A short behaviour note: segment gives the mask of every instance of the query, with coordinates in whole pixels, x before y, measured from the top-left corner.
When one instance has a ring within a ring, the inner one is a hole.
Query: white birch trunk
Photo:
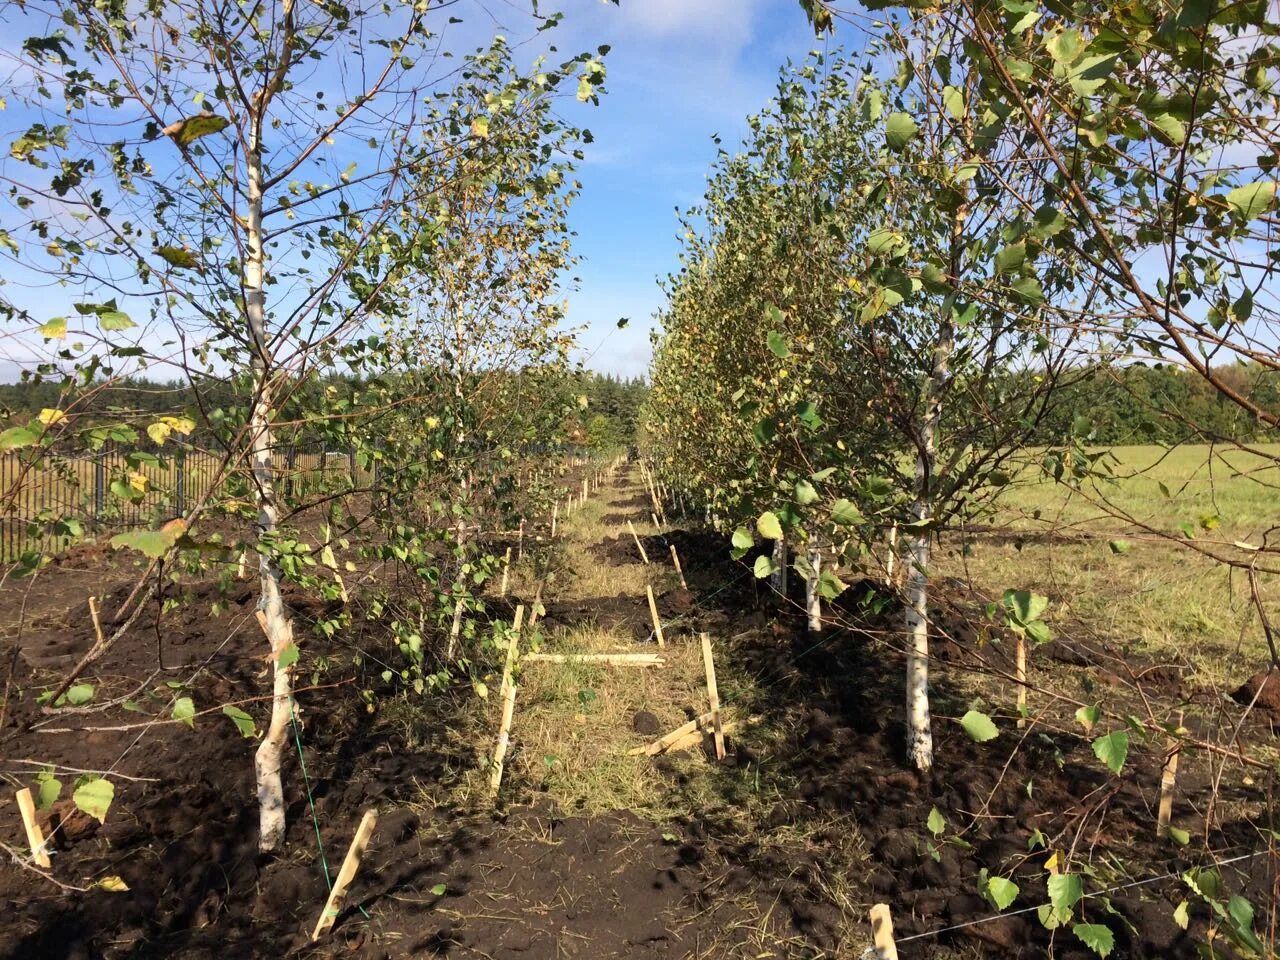
[[[808,626],[811,633],[820,633],[822,629],[821,599],[819,591],[820,574],[822,554],[819,541],[811,541],[808,546],[808,561],[811,569],[810,574],[806,579],[806,609],[808,617]]]
[[[268,538],[276,531],[279,513],[272,458],[274,438],[271,420],[274,410],[273,374],[265,314],[265,251],[262,219],[263,203],[263,171],[259,136],[261,117],[252,119],[249,148],[247,152],[247,245],[243,277],[247,324],[253,346],[256,393],[250,415],[251,450],[250,457],[259,511],[258,524],[259,539]],[[254,757],[260,820],[260,851],[275,852],[283,843],[285,832],[285,809],[281,776],[281,760],[293,709],[291,667],[279,665],[280,656],[293,642],[292,625],[285,612],[281,596],[281,572],[264,547],[258,547],[260,591],[259,607],[264,615],[262,623],[270,646],[273,675],[273,694],[271,714],[267,731]]]

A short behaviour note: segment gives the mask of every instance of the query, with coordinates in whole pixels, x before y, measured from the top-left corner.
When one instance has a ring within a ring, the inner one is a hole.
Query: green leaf
[[[1185,125],[1171,114],[1163,113],[1150,118],[1150,122],[1159,139],[1173,145],[1180,145],[1185,141],[1186,135]]]
[[[299,651],[296,644],[290,643],[281,651],[277,660],[278,667],[282,670],[287,669],[296,663],[299,658]]]
[[[962,119],[965,114],[965,100],[962,92],[956,88],[948,85],[943,88],[942,95],[943,105],[952,116],[957,119]]]
[[[893,150],[899,152],[915,137],[918,131],[918,126],[916,122],[909,114],[902,112],[894,112],[887,118],[885,126],[885,136],[887,145]]]
[[[1094,755],[1110,769],[1112,773],[1118,775],[1122,770],[1126,761],[1129,744],[1129,733],[1124,730],[1118,730],[1098,738],[1092,744]]]
[[[1227,195],[1227,202],[1235,214],[1246,223],[1267,211],[1274,203],[1276,192],[1276,181],[1256,181],[1230,191]]]
[[[114,797],[114,786],[111,781],[99,776],[82,780],[75,790],[72,797],[75,807],[104,824],[106,815]]]
[[[171,265],[180,268],[192,268],[197,266],[199,261],[194,252],[182,247],[167,245],[158,247],[156,251],[159,256]]]
[[[51,775],[46,774],[36,778],[39,784],[35,799],[37,810],[49,810],[61,794],[62,782]]]
[[[39,442],[41,432],[29,427],[12,427],[0,432],[0,452],[6,452],[10,450],[33,445]]]
[[[223,706],[222,712],[231,719],[242,736],[250,739],[255,738],[257,730],[255,722],[251,716],[239,708],[231,705]]]
[[[101,327],[104,331],[117,332],[129,329],[137,325],[128,315],[118,310],[108,310],[99,313],[99,320]]]
[[[1027,590],[1007,590],[1003,596],[1003,603],[1018,622],[1024,625],[1040,618],[1050,604],[1047,597],[1039,595]]]
[[[867,252],[873,255],[891,255],[901,248],[907,248],[907,243],[902,233],[888,228],[881,228],[873,231],[867,236],[866,245]]]
[[[734,532],[732,536],[732,547],[738,550],[749,550],[754,544],[754,539],[748,530],[744,527],[738,527]]]
[[[173,134],[174,139],[179,145],[186,146],[200,138],[218,133],[229,125],[229,119],[211,114],[200,114],[180,122]]]
[[[1055,916],[1064,923],[1070,917],[1075,905],[1083,898],[1083,883],[1079,874],[1064,873],[1051,875],[1048,879],[1047,885],[1050,904]]]
[[[1080,923],[1073,926],[1072,931],[1085,945],[1089,947],[1100,957],[1106,958],[1114,949],[1114,937],[1109,928],[1104,925]]]
[[[1116,539],[1108,541],[1108,546],[1113,554],[1127,554],[1131,549],[1131,544],[1124,540]]]
[[[439,883],[430,888],[431,893],[436,896],[443,896],[446,892],[448,886],[444,883]]]
[[[1025,301],[1031,304],[1036,305],[1043,303],[1045,298],[1040,282],[1037,278],[1029,276],[1020,277],[1011,284],[1011,289]]]
[[[73,706],[81,706],[91,701],[95,692],[95,688],[92,684],[86,683],[78,683],[69,688],[65,694],[67,703]]]
[[[996,738],[999,734],[998,729],[988,715],[971,709],[961,718],[960,723],[968,735],[976,742],[986,742]]]
[[[840,498],[831,505],[831,516],[832,522],[842,526],[854,526],[862,519],[862,515],[856,506],[848,499]]]
[[[1075,718],[1084,728],[1086,733],[1092,730],[1100,718],[1101,714],[1100,705],[1094,704],[1078,708],[1075,712]]]
[[[116,549],[124,548],[137,550],[153,560],[162,557],[176,542],[182,531],[180,527],[166,525],[166,527],[158,530],[139,530],[129,531],[113,536],[110,541],[111,546]]]
[[[995,262],[997,273],[1010,273],[1019,269],[1026,260],[1026,246],[1020,242],[1003,247],[996,255]]]
[[[802,479],[795,483],[795,497],[796,501],[799,505],[804,506],[811,504],[820,498],[816,490],[808,480]]]
[[[192,697],[182,697],[175,700],[172,710],[172,715],[174,719],[184,723],[190,727],[194,728],[194,723],[195,707]]]
[[[1184,931],[1188,928],[1189,920],[1189,906],[1188,901],[1182,900],[1175,909],[1173,913],[1173,920]]]
[[[774,565],[771,558],[765,554],[757,558],[754,564],[753,569],[754,574],[757,579],[764,579],[770,576],[774,571]]]
[[[1044,42],[1046,50],[1054,60],[1061,64],[1068,64],[1074,62],[1081,54],[1085,48],[1085,44],[1079,30],[1073,29],[1059,31],[1047,37]]]
[[[780,359],[785,359],[790,356],[791,352],[789,347],[785,339],[782,334],[776,331],[770,331],[767,336],[768,347],[774,355]]]
[[[946,828],[946,823],[943,816],[936,806],[932,807],[927,819],[926,825],[935,838],[942,836]]]
[[[1190,835],[1188,831],[1169,824],[1168,829],[1168,836],[1179,846],[1187,846],[1190,842]]]
[[[989,878],[986,888],[987,897],[998,911],[1002,911],[1006,909],[1014,902],[1020,891],[1019,885],[1009,879],[997,876]]]
[[[764,539],[777,540],[783,539],[784,533],[778,518],[772,511],[766,511],[756,521],[757,530]]]
[[[67,319],[64,317],[55,317],[40,326],[39,331],[44,338],[60,340],[65,338],[67,334]]]

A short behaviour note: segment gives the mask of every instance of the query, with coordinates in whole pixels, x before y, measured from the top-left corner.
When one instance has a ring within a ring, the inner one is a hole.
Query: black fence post
[[[99,529],[101,518],[104,508],[104,503],[106,480],[106,473],[105,458],[107,454],[105,447],[94,462],[92,526],[95,531]]]
[[[176,477],[175,482],[175,489],[176,511],[178,516],[185,516],[186,496],[186,464],[185,455],[180,455],[175,458]]]

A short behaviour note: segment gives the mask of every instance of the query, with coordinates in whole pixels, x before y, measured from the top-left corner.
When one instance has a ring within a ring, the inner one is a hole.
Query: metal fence
[[[196,449],[158,457],[157,462],[131,462],[124,451],[110,444],[98,452],[44,459],[34,464],[17,452],[0,454],[0,562],[11,562],[30,550],[57,550],[69,539],[55,527],[58,520],[74,520],[87,532],[112,532],[150,524],[185,514],[189,507],[207,495],[216,483],[230,496],[240,489],[247,494],[251,488],[244,469],[221,471],[222,454]],[[376,482],[375,472],[358,468],[355,452],[290,447],[277,450],[274,462],[285,499],[290,502],[341,477],[355,480],[358,486]]]

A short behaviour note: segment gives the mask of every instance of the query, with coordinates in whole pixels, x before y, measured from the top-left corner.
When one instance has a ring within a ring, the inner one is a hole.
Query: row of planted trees
[[[835,577],[815,571],[809,548],[818,543],[854,563],[903,564],[909,760],[927,770],[933,762],[928,696],[930,551],[937,529],[978,513],[1028,466],[1077,485],[1098,469],[1099,456],[1084,448],[1092,425],[1080,416],[1045,449],[1045,424],[1054,422],[1056,391],[1095,376],[1103,366],[1155,361],[1181,365],[1266,429],[1280,413],[1220,371],[1233,363],[1268,376],[1278,368],[1275,303],[1267,284],[1274,258],[1276,60],[1265,5],[1188,5],[1155,13],[1108,3],[1087,10],[1017,4],[866,5],[889,11],[878,18],[816,2],[802,4],[821,33],[846,20],[866,41],[859,55],[816,54],[781,76],[775,98],[752,119],[741,151],[719,155],[703,205],[686,212],[681,267],[669,280],[646,423],[648,450],[673,488],[683,490],[746,554],[758,536],[792,547],[796,569],[829,597],[844,589]],[[1270,569],[1274,548],[1265,542],[1225,551],[1188,543],[1228,564]],[[784,547],[756,561],[757,576],[774,575],[789,555]],[[1027,611],[1014,602],[1005,611],[1014,626]]]
[[[157,3],[145,7],[72,1],[4,8],[27,34],[11,83],[5,113],[25,131],[8,150],[0,252],[8,259],[4,312],[9,341],[30,353],[29,382],[57,384],[57,402],[34,417],[0,423],[0,450],[20,458],[24,469],[0,501],[8,513],[23,481],[107,440],[132,451],[111,492],[126,499],[147,494],[146,467],[196,439],[220,455],[220,483],[164,526],[119,534],[112,543],[146,557],[138,588],[108,616],[103,640],[49,693],[52,704],[138,620],[155,578],[232,577],[246,556],[256,560],[258,608],[272,663],[272,710],[256,754],[262,850],[279,849],[285,830],[281,754],[293,712],[293,676],[302,640],[282,596],[288,584],[327,598],[346,597],[360,570],[379,568],[359,598],[317,624],[324,633],[344,630],[361,617],[399,659],[386,677],[423,693],[452,675],[441,637],[462,635],[456,657],[466,667],[474,594],[497,564],[478,531],[508,531],[548,503],[553,461],[579,411],[558,284],[573,265],[565,214],[577,191],[572,165],[588,135],[561,117],[564,102],[594,102],[604,80],[602,53],[521,64],[502,36],[456,59],[444,35],[465,11],[454,4]],[[283,484],[280,451],[299,435],[354,456],[359,469],[339,472],[321,489]],[[111,405],[112,388],[135,374],[183,382],[187,406],[161,415]],[[84,531],[75,515],[38,517],[72,542]],[[36,552],[4,576],[38,578],[48,555]]]

